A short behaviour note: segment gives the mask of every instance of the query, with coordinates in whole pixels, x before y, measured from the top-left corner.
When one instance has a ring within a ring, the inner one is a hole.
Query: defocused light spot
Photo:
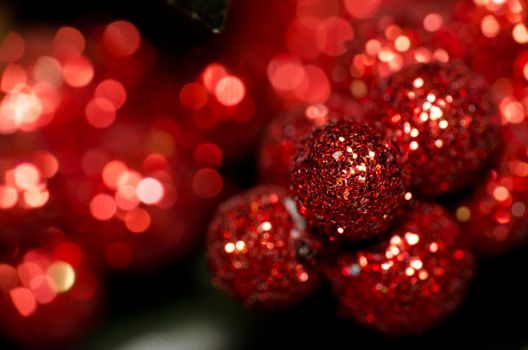
[[[227,76],[221,79],[220,79],[216,86],[215,91],[215,95],[218,101],[222,104],[226,106],[234,106],[240,103],[244,97],[246,92],[245,87],[243,83],[238,77],[234,76]]]
[[[202,74],[202,79],[203,83],[206,88],[210,93],[214,93],[217,84],[220,80],[228,75],[226,69],[221,64],[214,63],[207,66]]]
[[[33,91],[24,92],[16,91],[5,96],[0,105],[0,132],[5,133],[11,133],[24,126],[30,125],[38,120],[42,113],[43,107],[40,100]]]
[[[17,274],[15,268],[10,265],[4,264],[0,264],[0,292],[6,291],[7,292],[8,290],[17,286],[19,282]]]
[[[136,194],[136,187],[129,185],[123,185],[118,187],[118,189],[115,195],[115,200],[118,208],[122,210],[127,210],[125,211],[131,210],[137,207],[140,202]]]
[[[304,83],[306,83],[306,73],[303,64],[297,59],[293,57],[285,55],[275,57],[271,60],[268,66],[267,72],[270,82],[275,89],[282,91],[291,91],[296,89]]]
[[[442,27],[443,23],[443,18],[440,14],[436,13],[431,13],[426,16],[425,17],[423,21],[423,25],[426,30],[430,32],[434,32],[439,30]]]
[[[158,180],[153,178],[148,177],[141,180],[138,184],[136,190],[136,194],[140,201],[146,204],[154,204],[159,202],[163,197],[164,193],[164,189],[162,185]]]
[[[53,301],[57,295],[57,292],[54,285],[53,280],[49,276],[42,274],[32,279],[30,284],[30,288],[36,300],[41,304],[47,304]]]
[[[509,190],[505,187],[501,186],[497,186],[493,191],[493,197],[498,201],[504,201],[510,198],[510,194]]]
[[[352,40],[354,35],[353,29],[349,22],[342,18],[338,17],[333,17],[325,20],[317,27],[316,36],[317,47],[324,53],[331,56],[335,56],[343,54],[346,50],[346,43]]]
[[[500,109],[502,113],[504,121],[507,123],[517,124],[522,122],[525,118],[525,113],[523,105],[519,102],[514,100],[508,97],[501,101],[500,105]]]
[[[46,178],[51,178],[57,173],[59,168],[59,164],[57,158],[50,153],[46,151],[39,151],[34,153],[32,157],[33,163],[37,166],[40,171],[41,175]]]
[[[228,243],[226,243],[224,247],[225,252],[229,254],[229,253],[233,253],[235,250],[235,244],[230,242]]]
[[[117,209],[115,201],[110,195],[106,194],[99,194],[94,196],[90,203],[90,210],[93,216],[97,219],[102,221],[111,219],[115,214]]]
[[[116,110],[114,104],[108,100],[104,98],[99,98],[97,97],[89,101],[85,109],[85,115],[88,123],[94,127],[99,128],[106,128],[113,124],[116,118]]]
[[[201,166],[207,166],[218,167],[222,164],[223,160],[223,155],[222,151],[216,144],[212,143],[203,143],[198,145],[195,149],[193,158],[196,165]]]
[[[56,86],[60,84],[62,80],[62,68],[60,63],[54,58],[47,56],[43,56],[38,59],[33,68],[33,75],[36,81],[44,81]]]
[[[200,109],[204,107],[207,103],[208,95],[207,91],[203,85],[196,83],[188,83],[182,87],[181,91],[179,96],[181,104],[186,108],[190,110],[195,111]]]
[[[25,49],[25,44],[24,40],[18,33],[14,32],[9,32],[5,37],[0,48],[0,61],[7,62],[12,62],[16,61],[22,57],[24,53]]]
[[[109,162],[104,166],[102,174],[103,180],[106,186],[110,189],[117,189],[119,179],[122,175],[128,171],[127,167],[122,161],[114,160]]]
[[[132,261],[133,257],[133,252],[131,248],[128,244],[121,242],[117,242],[112,244],[106,249],[106,253],[105,255],[107,263],[112,267],[117,269],[124,268],[130,265]]]
[[[512,33],[514,40],[518,43],[523,44],[528,43],[528,29],[525,24],[521,23],[518,23],[514,28]]]
[[[62,293],[66,292],[71,289],[75,282],[75,272],[70,264],[60,261],[51,265],[48,269],[47,274],[51,279],[57,292]]]
[[[524,66],[523,71],[524,76],[527,81],[528,79],[528,64],[527,62]]]
[[[349,13],[352,16],[359,19],[366,19],[371,17],[375,15],[378,9],[381,4],[382,0],[365,0],[361,1],[355,0],[345,0],[344,3],[346,9]]]
[[[19,287],[11,290],[10,295],[12,301],[14,305],[17,310],[22,316],[27,317],[34,313],[36,309],[37,305],[35,298],[30,290],[26,288]]]
[[[497,36],[499,34],[500,30],[500,25],[494,15],[487,15],[482,19],[481,24],[481,30],[484,36],[488,37],[489,38],[493,38]]]
[[[147,230],[150,226],[151,222],[151,218],[149,213],[144,209],[140,208],[136,208],[128,212],[127,212],[124,219],[126,227],[133,233],[141,233]]]
[[[394,43],[395,49],[401,52],[405,52],[406,51],[410,48],[411,44],[411,43],[408,37],[403,35],[398,37],[397,37]]]
[[[330,95],[330,83],[327,77],[325,72],[319,67],[314,65],[306,65],[305,68],[306,77],[305,84],[302,84],[299,88],[294,91],[296,97],[301,100],[308,103],[325,103]]]
[[[464,206],[461,206],[457,208],[455,216],[459,222],[466,222],[470,220],[471,216],[471,211],[468,207]]]
[[[33,164],[29,163],[23,163],[14,168],[14,180],[16,185],[19,189],[28,190],[35,190],[40,182],[40,175],[39,171]]]
[[[14,188],[10,186],[8,186],[0,185],[0,208],[3,209],[8,209],[13,207],[16,205],[18,198],[18,191]]]
[[[24,201],[27,206],[31,208],[38,208],[43,206],[48,202],[49,198],[49,191],[36,189],[37,190],[33,190],[25,191],[23,195]]]
[[[3,74],[2,72],[1,89],[4,92],[9,92],[22,89],[26,85],[28,77],[25,69],[21,66],[15,63],[9,63],[4,69]]]
[[[200,197],[205,198],[213,198],[220,193],[222,189],[223,183],[222,179],[218,172],[213,169],[207,168],[202,168],[195,173],[192,180],[192,188],[194,192]]]
[[[17,271],[19,278],[21,282],[25,287],[30,288],[32,280],[38,276],[42,275],[43,273],[42,269],[39,265],[34,262],[29,261],[21,264],[17,267]]]
[[[53,256],[56,260],[60,260],[66,262],[75,268],[79,267],[83,259],[83,255],[80,247],[76,244],[68,242],[63,242],[56,246],[53,250]]]
[[[103,34],[103,43],[107,51],[114,57],[123,57],[130,56],[138,50],[141,42],[141,37],[139,32],[135,26],[131,23],[123,20],[118,20],[107,25]]]
[[[116,110],[120,109],[126,101],[126,91],[123,85],[119,81],[111,79],[107,79],[98,84],[96,88],[94,93],[94,97],[104,99],[111,102]]]
[[[350,90],[352,94],[355,98],[362,98],[366,96],[368,92],[368,88],[364,81],[362,80],[356,79],[352,81],[350,88]]]
[[[82,56],[76,56],[70,58],[65,61],[62,67],[62,71],[63,77],[67,84],[71,86],[76,88],[83,87],[89,84],[92,80],[94,75],[94,71],[93,67],[91,63],[86,57]]]
[[[60,28],[55,35],[52,42],[53,51],[55,55],[60,58],[66,58],[81,55],[84,50],[85,46],[85,40],[81,32],[73,27],[69,27],[65,26]]]

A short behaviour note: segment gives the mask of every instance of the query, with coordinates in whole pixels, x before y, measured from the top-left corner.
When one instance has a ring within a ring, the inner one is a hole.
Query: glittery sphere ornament
[[[499,143],[499,119],[491,91],[484,79],[470,71],[466,66],[459,62],[449,64],[437,63],[421,64],[410,66],[393,75],[381,87],[376,96],[378,108],[376,114],[387,128],[387,133],[408,155],[408,160],[411,171],[413,189],[423,195],[434,196],[460,189],[474,180],[496,150]]]
[[[213,280],[213,284],[248,307],[260,309],[272,309],[283,308],[299,301],[313,290],[319,280],[314,260],[314,256],[319,247],[318,241],[308,235],[304,220],[296,210],[295,204],[284,189],[273,186],[261,186],[234,197],[221,205],[209,229],[207,244],[207,257]]]
[[[397,224],[387,240],[372,247],[339,257],[336,265],[331,268],[329,274],[333,287],[344,315],[352,317],[361,323],[388,335],[402,335],[420,332],[431,327],[452,312],[462,301],[469,282],[473,274],[473,257],[461,240],[461,233],[457,224],[442,207],[435,204],[418,202],[402,221]]]
[[[378,130],[368,125],[342,120],[316,129],[300,143],[291,167],[292,189],[301,212],[318,231],[330,237],[330,240],[341,239],[358,239],[372,237],[385,231],[392,222],[395,210],[403,203],[408,178],[400,160],[400,152],[394,145],[385,141]]]
[[[333,117],[328,108],[324,105],[311,105],[290,110],[278,116],[272,120],[265,132],[259,151],[259,162],[258,162],[260,178],[264,182],[288,187],[290,183],[290,172],[289,167],[299,141],[316,127],[324,125]]]

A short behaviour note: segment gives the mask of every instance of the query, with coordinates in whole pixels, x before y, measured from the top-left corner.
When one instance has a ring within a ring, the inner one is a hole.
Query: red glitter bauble
[[[461,62],[448,64],[434,63],[414,65],[404,69],[390,77],[381,87],[377,97],[378,103],[379,118],[387,127],[387,133],[408,155],[412,179],[412,187],[420,194],[434,196],[462,188],[475,179],[499,145],[499,119],[491,91],[484,79],[468,70]]]
[[[462,224],[471,242],[474,251],[485,255],[497,255],[522,246],[528,242],[528,232],[526,228],[528,224],[528,211],[526,207],[528,203],[528,125],[523,123],[515,125],[505,126],[503,131],[508,142],[505,147],[502,157],[497,167],[491,171],[485,183],[477,187],[471,197],[456,208],[456,217]]]
[[[403,335],[420,332],[431,327],[456,309],[463,299],[465,292],[473,274],[473,257],[462,241],[459,226],[441,206],[419,202],[393,230],[387,240],[372,247],[339,257],[336,265],[330,269],[329,274],[333,287],[344,315],[352,317],[361,323],[388,335]]]
[[[207,245],[208,262],[213,278],[213,284],[248,307],[262,309],[274,309],[286,307],[299,301],[311,292],[318,283],[319,277],[313,259],[319,247],[319,242],[308,234],[304,220],[296,210],[295,203],[282,188],[268,185],[258,187],[240,195],[235,196],[221,205],[209,229]]]
[[[311,105],[309,106],[290,110],[280,115],[271,121],[263,137],[259,152],[259,171],[260,177],[263,182],[289,187],[290,181],[290,164],[296,150],[297,145],[301,139],[317,127],[326,124],[333,116],[326,105]]]
[[[396,209],[403,203],[408,178],[402,166],[399,150],[390,143],[384,141],[379,131],[367,125],[341,120],[317,129],[301,141],[297,152],[293,160],[291,174],[293,191],[301,212],[318,231],[328,236],[332,240],[336,238],[357,239],[372,237],[385,231],[391,223]]]

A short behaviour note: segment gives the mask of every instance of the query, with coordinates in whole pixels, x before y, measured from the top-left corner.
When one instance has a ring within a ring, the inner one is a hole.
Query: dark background
[[[263,349],[288,347],[299,349],[317,347],[325,348],[376,349],[381,348],[404,349],[528,349],[528,275],[528,249],[519,250],[502,257],[480,259],[476,277],[466,301],[458,312],[440,326],[421,336],[398,339],[387,339],[337,317],[337,307],[334,303],[328,286],[323,284],[317,292],[301,304],[285,312],[270,314],[247,311],[210,287],[202,251],[199,247],[186,258],[174,265],[149,275],[122,275],[113,277],[108,284],[109,295],[106,316],[87,340],[74,347],[84,349],[245,349]],[[71,25],[81,29],[89,29],[114,19],[126,19],[134,23],[158,52],[158,63],[168,70],[176,70],[191,77],[198,72],[199,67],[189,65],[184,58],[189,52],[198,51],[205,52],[204,59],[213,58],[220,50],[218,43],[224,41],[229,32],[244,15],[252,3],[262,5],[260,0],[241,0],[230,3],[226,34],[213,34],[204,24],[189,18],[184,12],[169,6],[164,2],[148,0],[138,1],[48,1],[10,0],[0,3],[0,11],[9,15],[9,26],[19,30],[44,26]],[[241,187],[249,187],[254,180],[253,159],[248,157],[236,166],[228,165],[225,172],[238,175],[236,179]],[[0,341],[0,349],[10,349],[15,347]]]

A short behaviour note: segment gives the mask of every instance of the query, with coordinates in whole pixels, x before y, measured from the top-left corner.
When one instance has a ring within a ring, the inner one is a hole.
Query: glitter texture
[[[433,63],[410,66],[395,74],[382,84],[377,94],[378,110],[383,112],[375,115],[387,128],[388,135],[407,153],[412,179],[412,186],[419,194],[434,196],[457,190],[471,183],[479,174],[499,145],[499,119],[490,89],[484,80],[470,71],[460,62],[449,64]]]
[[[326,124],[334,116],[325,105],[311,105],[309,106],[290,110],[274,118],[269,125],[263,137],[259,153],[259,172],[261,180],[265,182],[284,186],[288,187],[290,183],[290,172],[289,167],[299,141],[316,127]]]
[[[371,237],[381,233],[391,224],[395,210],[403,203],[406,190],[407,176],[401,164],[399,150],[390,143],[385,142],[377,130],[367,125],[341,120],[317,129],[301,142],[292,164],[292,189],[301,212],[317,230],[333,239],[358,239]]]
[[[247,307],[262,309],[272,309],[283,308],[297,302],[310,293],[318,283],[319,278],[313,258],[320,244],[308,235],[305,222],[296,210],[294,201],[289,197],[284,189],[273,186],[261,186],[242,194],[236,196],[221,205],[209,229],[207,244],[207,258],[215,286],[237,299]]]
[[[473,257],[462,242],[458,225],[443,208],[437,205],[419,202],[403,221],[399,222],[387,240],[372,247],[339,257],[336,265],[328,270],[335,294],[339,301],[343,315],[351,317],[363,324],[389,335],[402,335],[420,332],[431,327],[452,312],[462,301],[468,284],[473,274]]]

